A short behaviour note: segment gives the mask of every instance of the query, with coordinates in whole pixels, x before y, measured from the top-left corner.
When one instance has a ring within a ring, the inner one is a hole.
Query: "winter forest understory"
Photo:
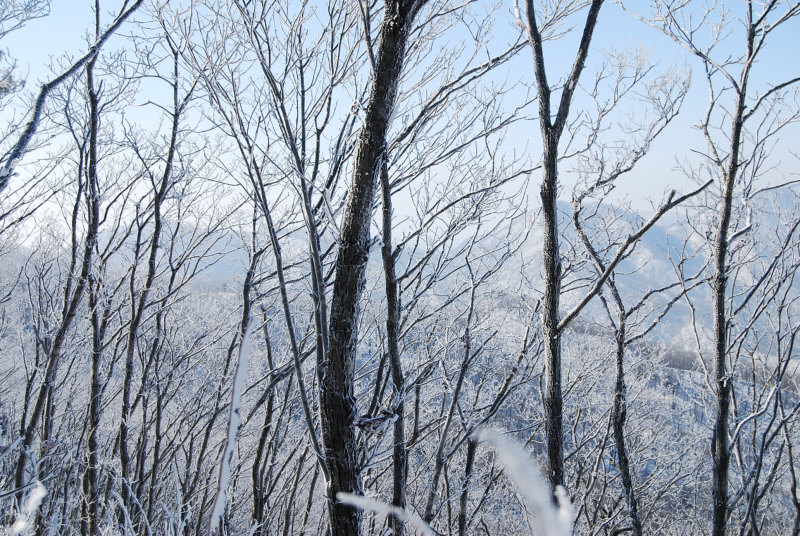
[[[59,32],[82,38],[81,47],[34,66],[26,55],[57,36],[42,34],[62,0],[1,0],[0,5],[0,529],[10,535],[334,535],[800,535],[800,359],[794,346],[800,326],[800,64],[797,59],[800,2],[783,0],[497,0],[101,0],[69,3],[87,14],[77,28],[63,21]]]

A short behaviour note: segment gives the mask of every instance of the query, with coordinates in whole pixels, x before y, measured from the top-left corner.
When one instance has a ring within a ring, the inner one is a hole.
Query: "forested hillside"
[[[10,535],[472,535],[800,535],[800,370],[797,350],[800,253],[800,66],[790,49],[800,28],[800,1],[731,2],[572,0],[475,1],[391,0],[95,0],[77,28],[55,0],[0,0],[0,527]],[[83,36],[81,47],[32,66],[41,44],[62,35]]]

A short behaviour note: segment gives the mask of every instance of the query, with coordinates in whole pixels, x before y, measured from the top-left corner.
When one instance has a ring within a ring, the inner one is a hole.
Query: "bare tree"
[[[358,305],[365,282],[364,277],[370,246],[369,234],[374,193],[386,150],[387,134],[396,99],[405,56],[416,15],[424,4],[424,0],[391,0],[386,5],[363,124],[355,148],[352,183],[342,221],[331,304],[329,357],[320,368],[320,404],[323,443],[330,472],[328,499],[331,503],[331,531],[335,534],[357,535],[360,531],[360,512],[355,508],[338,503],[337,494],[341,491],[361,494],[360,470],[356,456],[355,423],[357,412],[353,390],[357,341]]]
[[[584,196],[596,191],[610,191],[619,177],[631,171],[648,150],[651,144],[678,112],[688,87],[678,76],[666,82],[651,79],[653,66],[642,63],[630,66],[610,60],[604,62],[593,82],[587,83],[587,93],[597,106],[570,124],[570,112],[587,59],[602,0],[590,2],[568,2],[553,6],[546,2],[538,11],[532,1],[526,1],[524,17],[517,11],[518,22],[525,28],[533,54],[542,144],[542,177],[540,185],[544,231],[543,246],[542,336],[545,342],[545,376],[543,402],[545,417],[545,432],[548,456],[547,475],[553,488],[565,485],[563,412],[564,408],[561,368],[561,343],[563,333],[604,286],[616,266],[644,234],[669,210],[701,192],[708,184],[685,195],[669,194],[650,219],[620,243],[606,265],[586,284],[587,288],[574,305],[562,314],[560,310],[563,283],[568,275],[562,263],[566,255],[559,246],[559,217],[557,207],[559,162],[568,158],[577,158],[579,175],[590,176]],[[549,85],[545,68],[544,43],[550,37],[557,36],[566,17],[574,16],[588,6],[575,61],[562,87],[554,88]],[[623,151],[608,150],[602,138],[603,126],[611,120],[611,114],[636,88],[652,83],[653,89],[644,106],[652,110],[648,118],[627,127],[631,134],[630,147]],[[580,130],[585,128],[586,145],[580,145],[575,140]],[[561,91],[557,110],[552,109],[553,93]],[[566,131],[568,140],[563,147],[559,144]],[[610,88],[604,85],[610,79]]]
[[[656,2],[649,17],[652,23],[698,59],[703,67],[710,98],[706,112],[698,127],[706,140],[705,162],[719,186],[719,197],[714,209],[716,222],[713,226],[713,265],[712,288],[713,318],[713,389],[716,405],[712,441],[712,489],[713,535],[720,536],[725,533],[729,513],[730,421],[732,381],[730,344],[732,311],[727,303],[730,291],[729,278],[733,260],[731,245],[750,228],[747,221],[734,219],[735,207],[746,217],[748,201],[754,191],[754,183],[764,166],[768,140],[796,118],[796,110],[787,118],[777,116],[781,96],[800,80],[794,73],[767,87],[754,87],[754,67],[767,50],[765,46],[776,30],[794,21],[800,13],[800,7],[795,3],[771,2],[763,5],[747,0],[733,11],[717,3],[699,10],[685,2]],[[732,55],[721,49],[729,47],[735,39],[739,52]]]
[[[47,93],[38,129],[24,150],[26,179],[3,189],[0,270],[0,502],[9,519],[37,478],[48,488],[35,529],[41,536],[63,532],[179,535],[410,533],[403,514],[416,511],[439,534],[522,533],[530,522],[495,457],[475,440],[475,430],[497,423],[547,458],[550,486],[569,486],[579,533],[603,534],[680,528],[706,530],[703,454],[694,439],[711,419],[698,360],[655,342],[676,310],[692,312],[696,348],[704,349],[703,303],[713,254],[722,189],[712,190],[708,169],[728,170],[726,129],[735,107],[721,108],[740,79],[736,61],[706,67],[715,102],[705,124],[711,164],[688,169],[698,184],[691,192],[668,192],[645,218],[608,205],[610,196],[678,114],[689,85],[682,72],[656,68],[640,53],[591,52],[603,0],[527,1],[516,19],[526,30],[503,33],[502,5],[414,0],[299,2],[288,0],[204,0],[136,9],[138,22],[113,51],[107,45]],[[798,118],[786,84],[746,100],[725,263],[726,357],[730,382],[728,523],[742,532],[800,531],[800,505],[787,494],[797,488],[798,401],[795,370],[797,242],[800,220],[777,185],[757,186],[777,133]],[[544,68],[548,42],[570,34],[579,46],[574,62],[558,83]],[[511,136],[528,127],[536,100],[542,152],[522,159]],[[675,247],[660,219],[691,198],[698,200]],[[393,507],[362,513],[337,499],[340,492],[369,495]],[[637,287],[644,254],[675,274],[648,274],[649,289]],[[797,10],[776,4],[765,19],[785,27]],[[574,178],[572,225],[557,197]],[[539,176],[540,210],[527,207],[528,179]],[[528,46],[534,53],[533,77],[517,65]],[[762,25],[754,32],[753,50],[765,51],[761,39],[774,31]],[[667,3],[676,17],[697,8],[691,3]],[[527,235],[542,224],[544,255]],[[8,150],[19,140],[11,124]]]
[[[35,436],[47,404],[52,398],[62,354],[62,347],[74,321],[91,273],[100,221],[99,202],[99,189],[97,169],[98,151],[98,132],[99,125],[97,96],[93,91],[90,82],[89,114],[86,138],[78,171],[78,188],[72,215],[72,251],[69,274],[63,290],[63,304],[60,323],[46,349],[47,355],[45,369],[32,410],[21,426],[22,443],[16,470],[15,484],[20,493],[37,479],[38,468],[29,468],[30,451],[34,446]],[[78,235],[77,223],[84,201],[87,209],[87,229],[83,241]],[[91,82],[91,67],[90,63],[86,78]]]
[[[378,99],[372,113],[366,86],[360,76],[366,72],[377,93],[383,92],[385,80],[376,75],[381,43],[371,38],[382,23],[378,6],[330,6],[324,13],[331,21],[313,30],[314,40],[303,39],[310,26],[303,7],[279,9],[268,3],[237,3],[227,16],[198,17],[198,26],[224,28],[228,37],[216,40],[212,32],[202,32],[203,47],[192,47],[187,55],[201,74],[209,96],[219,115],[213,119],[232,139],[246,179],[239,179],[263,215],[275,270],[272,275],[292,353],[294,376],[309,438],[326,483],[332,477],[328,455],[318,446],[318,423],[327,417],[314,415],[315,401],[303,363],[310,350],[317,355],[317,380],[324,393],[323,371],[329,366],[337,272],[333,257],[342,254],[342,234],[348,226],[338,221],[347,201],[340,179],[347,168],[356,165],[359,139],[365,140],[361,150],[375,156],[378,147],[354,126],[362,113],[366,122],[388,129],[387,102]],[[400,195],[433,176],[436,170],[506,128],[516,118],[499,112],[496,104],[487,107],[479,95],[470,95],[479,79],[506,62],[521,48],[516,43],[483,61],[475,52],[462,72],[438,62],[423,76],[411,76],[399,99],[408,120],[382,143],[380,162],[387,164],[387,196]],[[408,299],[409,312],[449,268],[445,263],[432,274],[424,274],[441,254],[451,263],[462,253],[447,250],[479,214],[482,204],[501,203],[495,194],[517,176],[499,164],[482,179],[476,168],[472,181],[486,183],[473,187],[472,182],[461,184],[454,173],[440,192],[446,199],[426,198],[431,213],[420,212],[419,227],[403,234],[398,242],[387,240],[394,261],[412,246],[410,266],[396,274],[399,296],[402,286],[419,290]],[[438,20],[459,20],[444,7],[431,12],[417,27],[418,37],[414,40],[415,62],[424,63],[426,47],[441,31]],[[310,325],[296,311],[298,272],[310,282],[313,308]],[[292,260],[282,252],[297,247],[292,235],[303,231],[307,241],[306,261]],[[251,59],[265,83],[263,91],[244,83],[241,74]],[[429,245],[419,239],[436,223],[451,215],[456,219]],[[464,115],[463,122],[442,121],[440,113],[452,113],[468,103],[477,116]],[[336,112],[337,97],[344,89],[353,94],[348,113]],[[407,394],[406,386],[395,383],[390,412]],[[440,142],[428,144],[424,128],[444,129]],[[370,224],[375,200],[357,208]],[[359,252],[367,256],[373,242],[361,235]],[[371,299],[365,296],[346,303],[363,309]],[[383,400],[376,395],[365,414],[371,416]],[[381,393],[384,377],[379,370],[376,393]],[[398,337],[407,330],[398,316]],[[335,420],[336,426],[352,426],[342,417]],[[313,341],[294,335],[299,332],[313,334]],[[301,262],[308,262],[308,272],[299,272]],[[351,448],[348,455],[359,456],[359,448]],[[263,137],[265,128],[273,137]],[[473,153],[466,161],[478,160]],[[256,509],[262,511],[261,498]]]
[[[553,488],[565,485],[563,434],[563,407],[561,369],[561,348],[559,302],[561,291],[561,256],[558,243],[558,221],[557,210],[559,143],[567,121],[574,94],[584,67],[597,19],[603,0],[593,0],[589,8],[575,60],[567,80],[562,89],[558,106],[553,115],[551,97],[552,89],[548,82],[545,65],[541,27],[545,28],[555,20],[539,20],[533,0],[525,0],[524,24],[533,54],[539,106],[539,120],[542,139],[542,177],[540,192],[543,210],[544,242],[543,246],[545,282],[542,315],[541,319],[543,336],[545,343],[545,384],[544,407],[546,418],[546,434],[548,457],[547,476]],[[575,12],[583,5],[579,2],[572,2],[565,8],[566,13]]]

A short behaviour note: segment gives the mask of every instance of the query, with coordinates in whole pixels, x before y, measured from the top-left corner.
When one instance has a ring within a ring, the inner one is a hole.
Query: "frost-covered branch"
[[[557,328],[559,332],[566,328],[592,299],[596,296],[616,267],[626,255],[630,247],[634,244],[670,210],[687,200],[699,194],[711,185],[713,181],[709,181],[698,188],[678,198],[674,198],[675,192],[672,192],[666,202],[662,204],[653,216],[636,232],[632,234],[622,243],[613,259],[607,265],[605,270],[597,279],[581,301],[575,306],[560,321]]]
[[[227,502],[227,489],[230,482],[232,470],[232,460],[237,443],[241,422],[241,405],[243,388],[248,370],[250,346],[252,331],[252,322],[249,321],[240,346],[237,365],[234,372],[230,411],[227,436],[225,447],[220,467],[217,489],[209,523],[209,535],[217,534]]]
[[[5,190],[16,167],[19,163],[39,126],[48,96],[55,88],[82,69],[92,58],[96,57],[102,47],[126,20],[132,14],[141,6],[144,0],[137,0],[134,4],[119,14],[105,32],[101,34],[85,54],[78,59],[67,69],[50,81],[42,85],[34,105],[31,117],[17,141],[9,152],[0,160],[0,195]]]

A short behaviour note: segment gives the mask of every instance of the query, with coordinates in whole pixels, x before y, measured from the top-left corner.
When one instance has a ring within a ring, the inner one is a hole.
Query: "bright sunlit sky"
[[[692,126],[701,119],[708,100],[708,93],[700,62],[692,58],[675,43],[624,11],[615,2],[607,2],[601,13],[585,73],[591,73],[608,49],[626,50],[640,45],[665,68],[669,64],[688,64],[693,73],[691,89],[680,115],[657,140],[647,157],[640,162],[635,171],[620,182],[616,195],[630,200],[636,209],[647,213],[650,199],[659,202],[665,189],[687,190],[692,186],[675,166],[676,159],[697,158],[691,150],[704,150],[703,140]],[[7,36],[0,44],[17,62],[19,76],[27,77],[27,89],[32,90],[51,76],[47,66],[51,59],[67,54],[74,57],[86,50],[86,37],[93,23],[93,1],[77,0],[52,0],[50,16],[29,22],[26,27]],[[798,27],[797,23],[772,35],[763,58],[755,72],[756,88],[761,89],[800,74],[800,56],[796,55]],[[766,184],[781,182],[800,172],[800,160],[791,154],[791,138],[798,139],[798,128],[786,131],[778,141],[774,153],[775,167],[765,179]],[[574,31],[571,37],[546,50],[548,75],[551,84],[562,79],[571,65],[579,33]],[[495,26],[496,31],[512,33],[518,31],[514,25],[513,1],[509,1],[499,11],[501,18]],[[120,2],[103,1],[101,6],[106,24],[113,18],[107,10],[119,8]],[[520,65],[531,67],[528,76],[533,80],[531,53],[527,50]],[[646,9],[646,1],[627,2],[628,7]],[[727,0],[723,3],[732,8],[741,5],[738,1]]]

